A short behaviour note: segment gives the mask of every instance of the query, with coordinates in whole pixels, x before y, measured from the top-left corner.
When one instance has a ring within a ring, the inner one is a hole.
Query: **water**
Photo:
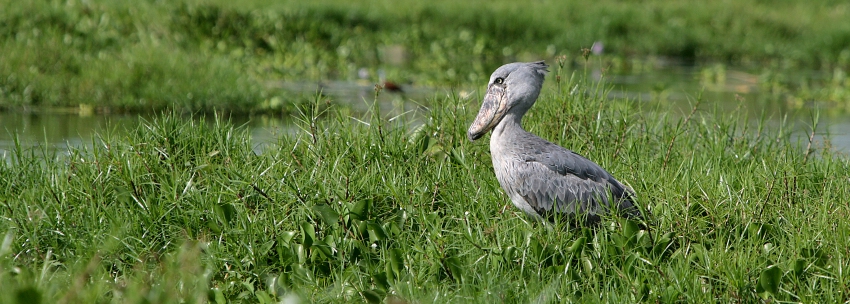
[[[750,113],[750,117],[760,117],[764,112],[769,118],[768,125],[776,127],[783,118],[794,132],[793,136],[806,142],[811,128],[812,107],[800,109],[790,107],[784,102],[759,90],[756,75],[742,71],[726,69],[724,80],[716,83],[706,81],[705,69],[672,64],[638,72],[610,75],[605,75],[599,70],[586,71],[596,80],[602,79],[612,85],[611,97],[626,97],[648,103],[668,103],[684,115],[689,112],[699,93],[703,95],[700,109],[736,109],[741,102]],[[149,117],[134,115],[81,115],[72,110],[33,113],[0,112],[0,158],[8,159],[15,146],[15,137],[24,149],[46,145],[49,151],[64,153],[70,148],[91,145],[96,134],[111,131],[119,132],[133,128]],[[288,90],[306,93],[321,91],[338,102],[349,103],[354,112],[367,112],[374,97],[374,84],[355,82],[303,82],[299,83],[280,83],[275,85]],[[230,118],[234,125],[247,127],[252,136],[254,151],[260,154],[282,134],[297,132],[289,117],[259,116],[239,116]],[[850,152],[850,114],[842,111],[832,111],[820,108],[820,121],[815,135],[816,147],[822,147],[827,142],[832,149],[845,154]],[[443,89],[404,86],[405,94],[386,92],[382,93],[378,101],[383,114],[392,116],[419,110],[429,97],[443,93]],[[810,73],[805,77],[820,77]]]
[[[90,146],[97,142],[96,135],[108,132],[123,132],[133,129],[145,120],[151,121],[153,116],[135,115],[96,115],[84,116],[68,111],[61,112],[35,113],[14,113],[0,112],[0,158],[8,159],[10,154],[16,148],[16,140],[24,151],[37,147],[46,147],[47,153],[66,153],[70,147],[77,147]],[[257,116],[237,116],[229,118],[234,126],[246,126],[252,136],[254,152],[260,153],[276,141],[279,136],[284,133],[293,133],[297,130],[290,122],[277,117],[259,115]]]
[[[716,71],[711,67],[703,68],[678,64],[674,62],[655,69],[646,69],[640,72],[616,75],[604,76],[597,70],[591,72],[592,77],[598,79],[603,78],[615,88],[608,96],[617,97],[624,97],[649,103],[671,103],[677,111],[686,115],[691,111],[698,98],[702,100],[698,109],[702,111],[712,113],[714,108],[731,111],[742,108],[750,118],[757,119],[765,115],[768,119],[766,123],[767,127],[776,129],[783,122],[792,132],[791,138],[792,142],[799,140],[807,143],[812,131],[814,115],[818,115],[818,123],[815,127],[813,147],[828,147],[832,150],[844,154],[850,153],[850,113],[828,108],[828,104],[811,101],[802,107],[790,106],[785,100],[788,95],[782,94],[776,95],[764,91],[759,82],[759,75],[747,71],[724,68],[722,80],[712,79]],[[828,75],[810,71],[794,72],[797,83],[805,79],[818,81],[824,81]]]

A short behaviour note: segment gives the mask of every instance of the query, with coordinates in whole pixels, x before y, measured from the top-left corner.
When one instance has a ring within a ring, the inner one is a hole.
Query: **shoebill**
[[[599,165],[576,153],[526,131],[521,124],[523,116],[534,104],[541,90],[548,67],[543,61],[524,63],[511,63],[499,67],[490,77],[486,93],[479,112],[468,130],[468,138],[473,142],[492,130],[490,149],[495,174],[501,186],[517,208],[534,217],[551,219],[555,216],[562,216],[580,223],[593,224],[599,221],[601,215],[612,212],[628,218],[642,219],[641,213],[633,202],[633,191],[620,182]]]

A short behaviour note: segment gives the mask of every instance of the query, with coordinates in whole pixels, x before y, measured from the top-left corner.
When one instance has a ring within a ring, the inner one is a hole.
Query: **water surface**
[[[598,70],[576,71],[587,73],[594,79],[608,83],[612,89],[608,96],[630,98],[639,102],[654,103],[668,103],[683,114],[689,112],[696,99],[701,96],[700,109],[711,113],[713,108],[733,110],[741,108],[746,109],[754,119],[767,114],[769,127],[777,127],[783,119],[793,131],[793,138],[806,141],[812,125],[811,121],[816,102],[801,108],[790,107],[778,97],[761,92],[758,83],[758,76],[745,71],[726,69],[723,81],[717,82],[706,81],[705,68],[672,64],[648,70],[607,75]],[[92,144],[94,136],[106,132],[121,132],[132,129],[149,117],[136,115],[81,115],[73,111],[53,111],[32,113],[0,112],[0,157],[8,159],[16,141],[25,149],[44,145],[51,152],[66,153],[69,147],[79,147]],[[274,84],[285,90],[310,94],[319,91],[340,103],[347,103],[354,112],[364,113],[370,110],[371,103],[374,99],[374,83],[332,81],[319,83],[313,82],[295,82]],[[247,127],[252,137],[254,150],[259,154],[273,144],[281,134],[296,132],[291,117],[264,116],[235,116],[230,118],[234,125]],[[819,108],[820,119],[815,138],[815,147],[830,146],[833,150],[843,153],[850,153],[850,114],[825,108]],[[396,92],[383,92],[378,100],[383,115],[392,115],[414,112],[422,108],[427,99],[440,94],[446,94],[447,90],[404,85],[404,94]],[[801,73],[802,77],[821,77],[815,73]]]

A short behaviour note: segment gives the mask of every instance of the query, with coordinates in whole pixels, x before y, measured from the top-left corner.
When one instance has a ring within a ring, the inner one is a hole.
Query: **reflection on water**
[[[608,96],[629,98],[648,104],[663,103],[682,113],[688,113],[700,94],[702,101],[699,108],[711,113],[714,108],[732,111],[741,105],[750,112],[748,117],[757,118],[767,114],[769,127],[777,127],[783,119],[794,132],[792,139],[806,142],[811,125],[811,109],[791,109],[780,97],[760,92],[757,76],[740,71],[724,70],[722,79],[717,80],[704,69],[672,65],[649,71],[618,75],[603,75],[597,70],[586,71],[593,79],[603,79],[612,89]],[[10,113],[0,112],[0,156],[8,161],[10,153],[15,147],[15,137],[24,149],[46,145],[48,152],[64,153],[70,148],[91,145],[95,134],[111,131],[119,132],[135,128],[142,120],[151,118],[134,115],[105,115],[83,116],[68,112],[34,113]],[[287,90],[309,94],[320,91],[337,101],[348,104],[354,113],[366,113],[375,99],[374,84],[350,82],[331,82],[315,83],[305,82],[301,83],[279,83],[275,85]],[[260,153],[274,144],[281,134],[296,132],[290,117],[246,116],[230,118],[235,126],[244,126],[249,130],[255,152]],[[816,146],[823,147],[828,138],[828,146],[843,153],[850,153],[850,116],[845,112],[820,109],[821,119],[815,136]],[[383,92],[378,101],[383,116],[392,116],[419,110],[426,100],[436,94],[444,94],[443,90],[410,86],[404,86],[404,94]],[[805,77],[819,77],[811,74]]]
[[[34,147],[47,145],[47,152],[54,152],[65,151],[71,146],[82,146],[91,144],[93,135],[97,132],[102,132],[110,128],[116,128],[131,127],[139,123],[140,118],[136,116],[128,116],[118,115],[82,117],[74,113],[10,113],[0,112],[0,155],[8,155],[15,147],[16,139],[24,151]]]
[[[604,78],[613,88],[608,97],[628,98],[649,104],[662,103],[673,105],[673,109],[684,115],[690,112],[694,104],[700,99],[699,109],[703,112],[713,113],[716,108],[718,112],[744,110],[747,117],[753,120],[749,122],[755,125],[762,116],[766,117],[766,128],[778,129],[783,121],[786,128],[792,131],[791,140],[807,143],[812,128],[815,111],[820,115],[816,126],[813,147],[828,147],[834,151],[846,154],[850,153],[850,113],[843,111],[833,111],[815,102],[811,102],[802,108],[791,106],[786,100],[789,96],[774,92],[765,92],[759,75],[726,68],[685,66],[673,64],[636,73],[603,76],[597,69],[590,73],[593,78],[598,80]],[[826,76],[821,73],[809,71],[799,71],[794,74],[797,81],[810,80],[824,81]]]
[[[16,138],[24,151],[37,147],[45,147],[47,153],[66,153],[69,147],[78,147],[91,146],[96,140],[95,135],[110,132],[124,132],[135,129],[143,120],[151,120],[152,117],[136,115],[105,115],[81,116],[75,113],[62,112],[44,113],[12,113],[0,112],[0,157],[8,160],[15,147]],[[244,126],[249,130],[255,152],[259,153],[275,142],[282,133],[291,133],[296,131],[291,123],[279,118],[263,116],[238,116],[229,118],[234,126]]]

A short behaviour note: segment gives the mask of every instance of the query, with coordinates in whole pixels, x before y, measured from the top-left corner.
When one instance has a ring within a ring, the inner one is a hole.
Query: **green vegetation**
[[[746,123],[747,118],[696,107],[694,113],[671,114],[665,106],[647,109],[626,100],[606,99],[602,88],[593,88],[553,67],[553,79],[526,120],[526,128],[596,160],[638,191],[639,202],[651,211],[650,230],[639,230],[637,223],[608,218],[596,231],[535,223],[515,209],[500,212],[508,202],[493,175],[486,145],[465,140],[465,128],[477,110],[469,105],[475,102],[455,96],[434,99],[423,125],[409,131],[410,116],[386,118],[374,107],[363,123],[351,120],[345,108],[318,109],[325,104],[318,96],[314,106],[300,108],[299,134],[282,136],[274,149],[255,155],[247,132],[219,119],[204,124],[170,113],[146,123],[122,137],[104,133],[88,148],[74,149],[67,155],[43,155],[42,150],[19,149],[0,163],[0,234],[5,235],[0,247],[0,302],[142,302],[246,301],[267,303],[291,297],[314,302],[384,301],[447,302],[730,302],[789,301],[835,303],[850,298],[849,221],[850,163],[808,142],[792,142],[787,130],[773,131]]]
[[[728,1],[688,2],[664,1],[536,1],[528,3],[516,1],[371,1],[367,4],[336,0],[308,1],[247,1],[197,0],[128,2],[115,0],[88,1],[68,0],[21,1],[0,0],[0,55],[0,109],[37,109],[45,107],[80,107],[106,111],[157,111],[171,107],[191,111],[292,111],[308,99],[266,86],[269,80],[298,81],[332,79],[354,80],[360,67],[368,69],[377,83],[376,69],[384,69],[390,79],[422,85],[476,85],[497,66],[509,61],[551,58],[561,54],[576,59],[595,41],[603,41],[615,68],[631,68],[621,58],[672,57],[695,61],[767,66],[778,73],[793,73],[799,67],[829,71],[850,68],[850,5],[842,1]],[[267,102],[280,94],[288,103]],[[815,92],[800,98],[833,94]]]

